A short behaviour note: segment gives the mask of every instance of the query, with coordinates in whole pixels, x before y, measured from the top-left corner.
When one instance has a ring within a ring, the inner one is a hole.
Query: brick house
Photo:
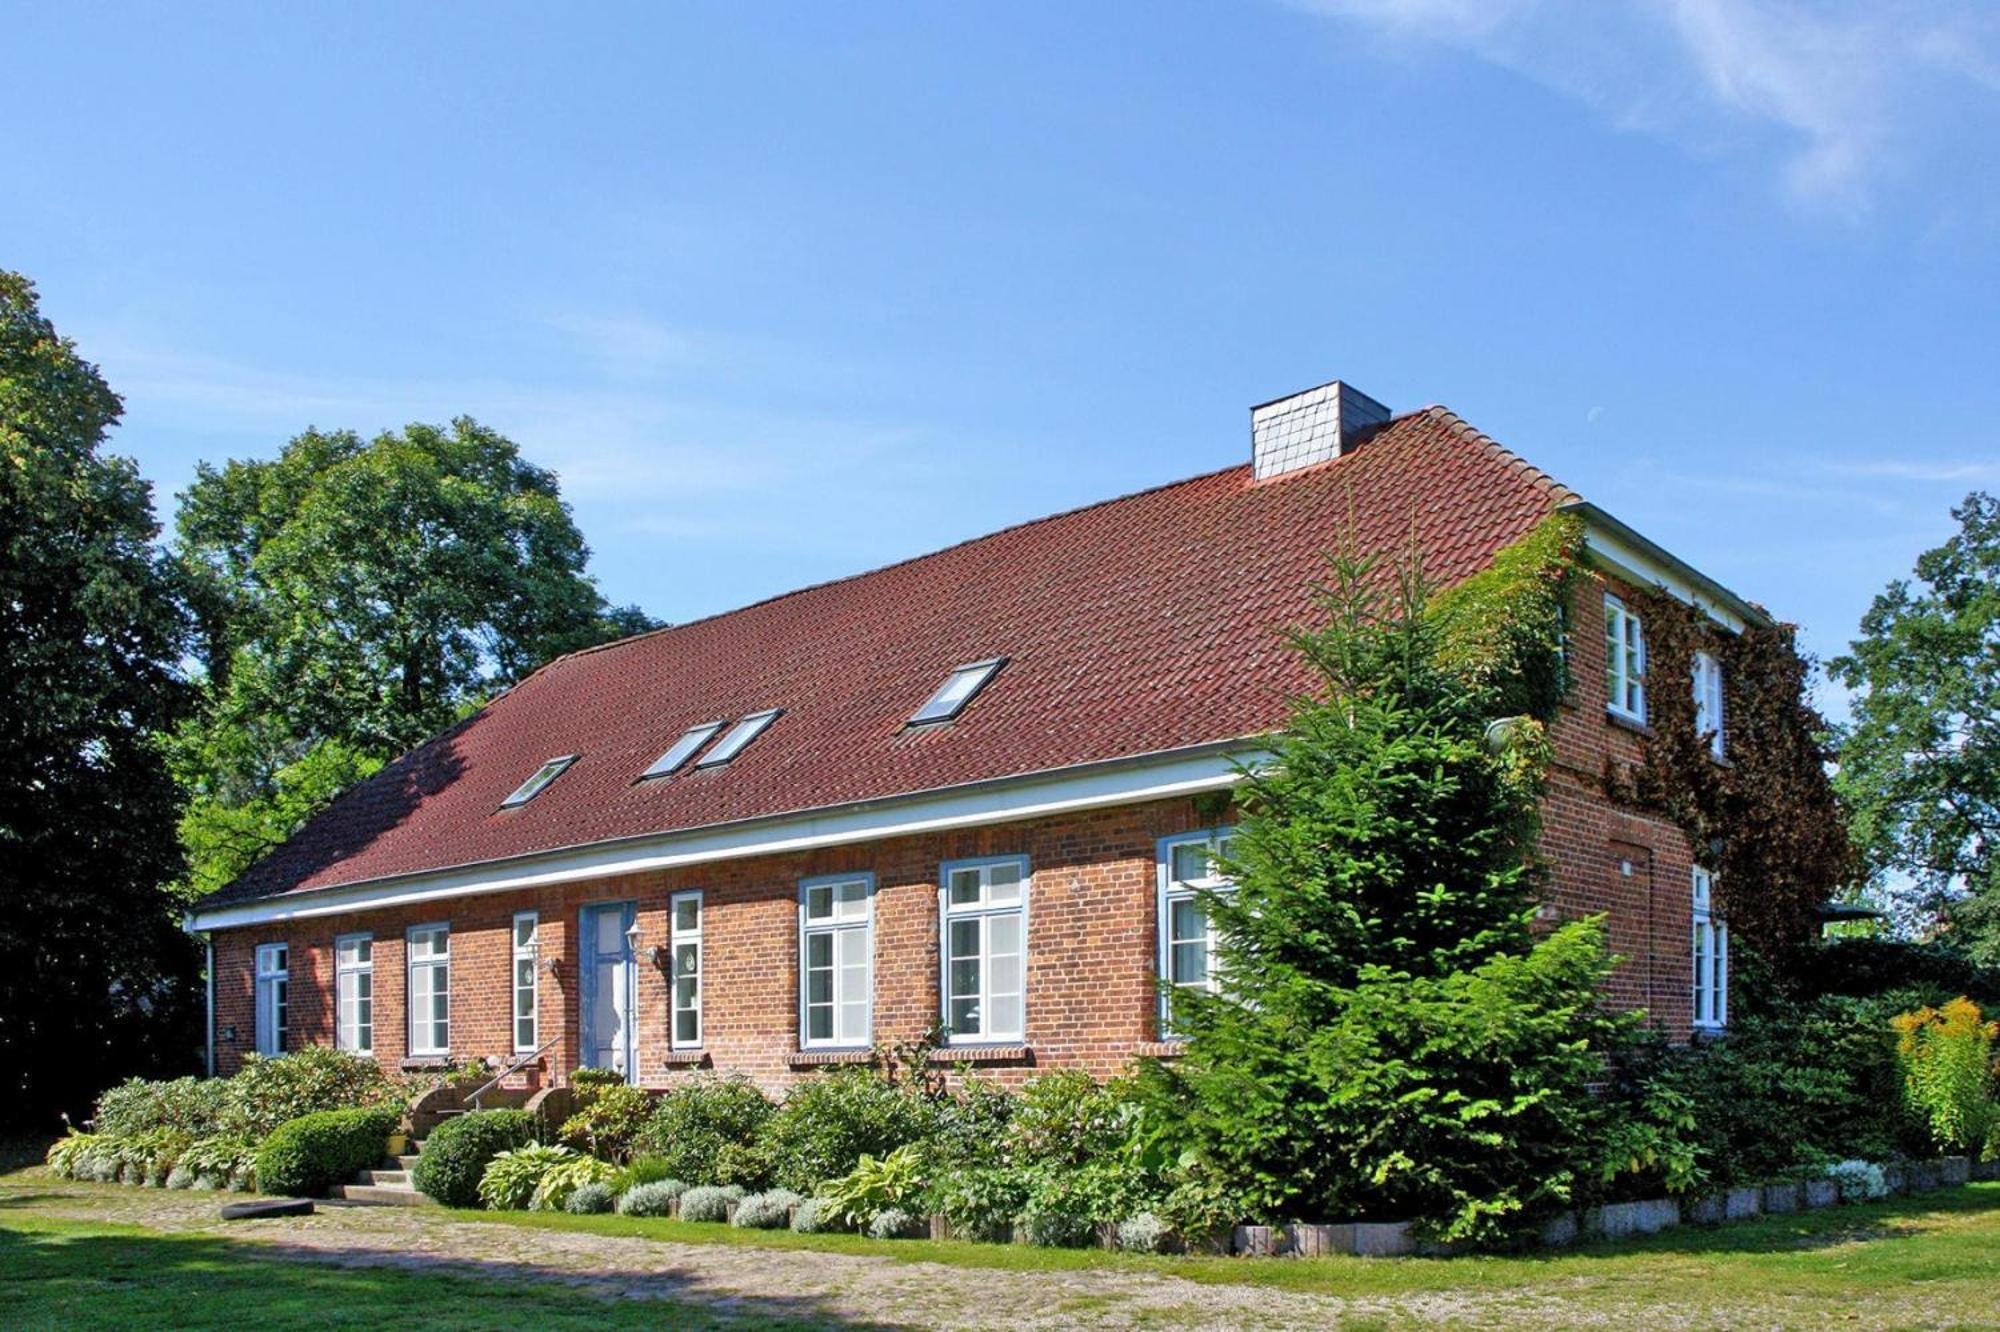
[[[1138,1052],[1167,1053],[1159,980],[1203,984],[1211,944],[1196,901],[1240,769],[1312,679],[1282,631],[1313,620],[1312,585],[1336,547],[1418,548],[1435,582],[1461,580],[1559,508],[1585,519],[1590,579],[1569,617],[1577,640],[1572,693],[1556,724],[1543,850],[1554,871],[1549,913],[1609,912],[1616,1002],[1644,1006],[1674,1035],[1726,1021],[1727,935],[1707,917],[1706,880],[1678,829],[1606,801],[1604,765],[1637,760],[1649,688],[1690,688],[1687,675],[1646,679],[1643,625],[1620,596],[1630,586],[1663,587],[1736,630],[1764,615],[1438,406],[1399,416],[1337,382],[1253,408],[1250,462],[1004,530],[933,554],[557,660],[338,800],[276,852],[190,913],[211,947],[209,1055],[215,1072],[232,1073],[245,1053],[332,1042],[397,1067],[532,1055],[525,1076],[545,1086],[581,1064],[616,1068],[641,1085],[662,1086],[692,1067],[746,1073],[770,1087],[946,1022],[953,1053],[1007,1078],[1054,1066],[1113,1074]],[[1698,665],[1693,685],[1706,717],[1720,718],[1720,681]]]

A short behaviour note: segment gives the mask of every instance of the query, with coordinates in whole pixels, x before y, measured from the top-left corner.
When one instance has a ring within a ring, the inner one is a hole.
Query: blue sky
[[[469,412],[562,474],[607,594],[676,621],[1245,457],[1249,405],[1338,375],[1401,410],[1440,400],[1649,535],[1839,650],[1873,592],[1949,531],[1951,503],[2000,473],[2000,8],[1981,3],[1445,0],[965,6],[62,6],[7,2],[10,131],[0,142],[0,261],[37,279],[47,312],[99,362],[129,408],[115,447],[138,458],[167,511],[197,460],[269,454],[305,424],[366,430]]]

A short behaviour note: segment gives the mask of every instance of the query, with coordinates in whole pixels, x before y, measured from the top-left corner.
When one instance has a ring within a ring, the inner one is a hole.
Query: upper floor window
[[[1024,994],[1028,860],[1023,855],[946,863],[941,888],[944,1019],[950,1043],[1020,1041],[1025,1033]]]
[[[258,945],[255,956],[255,1032],[257,1053],[269,1056],[281,1055],[286,1049],[288,1029],[289,948],[284,942]]]
[[[538,943],[539,921],[538,912],[518,912],[512,918],[512,987],[513,1043],[516,1054],[532,1051],[539,1047],[538,999]]]
[[[1161,997],[1161,1027],[1163,1034],[1173,1031],[1173,994],[1184,987],[1213,993],[1218,987],[1217,933],[1208,913],[1209,900],[1214,894],[1233,891],[1235,884],[1221,873],[1220,864],[1227,859],[1234,836],[1233,829],[1213,829],[1162,839],[1159,851],[1159,975],[1168,984]]]
[[[541,793],[575,762],[578,756],[573,754],[550,759],[546,762],[500,803],[502,809],[514,808],[525,804]]]
[[[714,767],[728,763],[761,734],[781,715],[782,709],[768,709],[742,718],[705,754],[695,763],[698,769]]]
[[[1005,663],[1005,658],[994,658],[954,668],[945,681],[909,720],[909,725],[919,725],[950,720],[958,715],[985,686]]]
[[[865,873],[806,879],[800,884],[801,938],[801,1037],[804,1047],[863,1047],[872,1040],[872,927],[873,877]]]
[[[1712,754],[1718,759],[1723,757],[1725,749],[1722,670],[1719,660],[1708,651],[1696,651],[1692,665],[1692,683],[1695,708],[1695,728],[1697,735],[1706,735]]]
[[[708,740],[721,731],[726,722],[716,721],[697,725],[688,729],[650,766],[641,775],[641,780],[672,774],[681,768]]]
[[[1642,724],[1646,717],[1645,684],[1645,649],[1641,619],[1616,597],[1607,595],[1605,601],[1607,702],[1611,713]]]
[[[337,938],[335,948],[336,998],[336,1045],[341,1049],[358,1053],[372,1053],[372,935],[352,934]]]
[[[703,895],[698,889],[674,894],[670,900],[669,914],[671,967],[671,1017],[670,1044],[673,1049],[696,1049],[702,1045]]]
[[[433,924],[409,928],[406,935],[408,1016],[408,1052],[414,1056],[445,1055],[450,1050],[450,961],[448,924]]]
[[[1692,872],[1693,907],[1692,916],[1692,999],[1693,1023],[1697,1028],[1718,1029],[1726,1025],[1728,1012],[1728,927],[1715,919],[1712,901],[1713,877],[1710,871],[1697,867]]]

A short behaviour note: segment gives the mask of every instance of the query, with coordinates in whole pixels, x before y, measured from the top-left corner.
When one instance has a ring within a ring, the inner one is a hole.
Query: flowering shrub
[[[752,1083],[741,1077],[722,1079],[703,1074],[660,1095],[636,1140],[636,1149],[663,1161],[670,1176],[701,1183],[756,1185],[763,1182],[767,1168],[755,1147],[761,1131],[777,1107]]]
[[[1893,1018],[1906,1105],[1945,1149],[1978,1154],[2000,1130],[2000,1109],[1995,1100],[1995,1042],[2000,1026],[1985,1021],[1977,1005],[1962,996],[1934,1009],[1928,1005]]]
[[[620,1083],[594,1091],[584,1106],[562,1124],[560,1134],[566,1141],[593,1156],[620,1163],[630,1158],[653,1113],[654,1099],[642,1089]]]
[[[389,1079],[375,1060],[326,1047],[310,1046],[295,1052],[271,1058],[245,1054],[241,1070],[227,1082],[215,1127],[221,1135],[245,1141],[260,1141],[282,1124],[318,1111],[401,1103],[402,1090]]]

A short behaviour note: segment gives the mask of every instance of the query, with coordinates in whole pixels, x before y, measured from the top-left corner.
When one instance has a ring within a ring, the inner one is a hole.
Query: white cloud
[[[1299,0],[1306,8],[1361,25],[1404,47],[1438,46],[1463,51],[1586,102],[1621,128],[1648,132],[1710,153],[1757,148],[1763,136],[1776,135],[1779,169],[1788,194],[1803,203],[1850,212],[1864,208],[1906,157],[1971,128],[1952,105],[1969,95],[1991,113],[2000,99],[2000,7],[1980,0],[1630,0]]]

